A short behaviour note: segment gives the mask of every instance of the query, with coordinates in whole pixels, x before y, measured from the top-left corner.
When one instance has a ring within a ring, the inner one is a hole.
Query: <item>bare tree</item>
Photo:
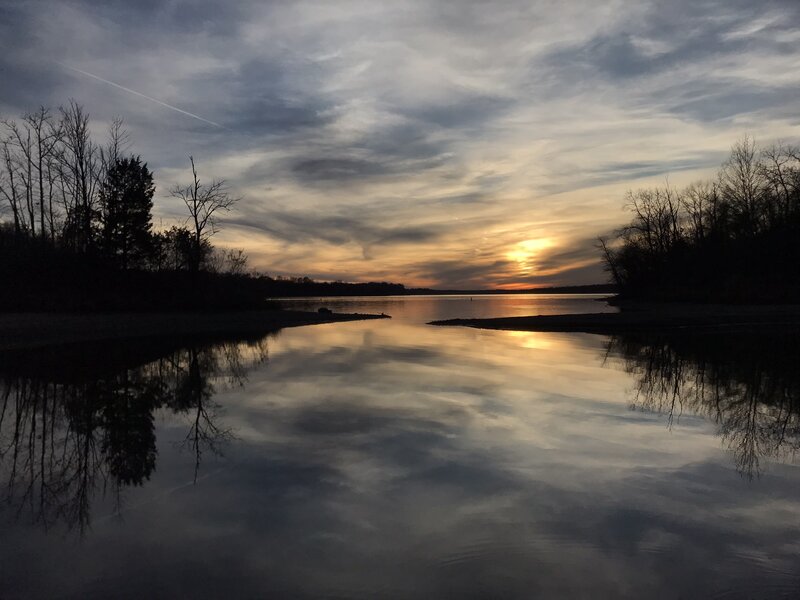
[[[800,149],[779,143],[763,150],[761,155],[765,177],[778,206],[781,217],[785,219],[800,205]]]
[[[17,195],[16,203],[19,209],[21,228],[29,231],[35,236],[36,223],[33,185],[34,177],[34,146],[32,132],[28,123],[24,121],[21,125],[13,120],[4,120],[2,123],[7,132],[7,137],[4,143],[4,150],[7,161],[7,169],[10,177],[15,179],[16,186],[12,186]]]
[[[639,238],[648,251],[662,253],[666,252],[680,239],[681,233],[680,203],[678,193],[667,184],[664,188],[640,189],[632,192],[628,192],[626,206],[635,216],[633,221],[626,229],[625,233]]]
[[[715,182],[699,181],[691,184],[680,192],[680,200],[686,215],[687,231],[691,240],[695,243],[702,243],[720,226],[718,186]]]
[[[45,197],[52,198],[53,181],[50,175],[52,171],[48,168],[52,161],[56,147],[60,140],[61,134],[60,126],[54,121],[48,109],[42,106],[35,112],[25,115],[23,119],[27,129],[31,132],[33,141],[33,155],[31,161],[36,172],[38,193],[39,231],[43,240],[47,235],[48,228],[44,221],[50,220],[50,232],[53,233],[52,218],[52,205],[49,211],[45,209]],[[48,211],[51,217],[48,219]]]
[[[38,235],[42,240],[54,239],[54,214],[52,203],[54,182],[53,167],[61,134],[59,124],[44,106],[23,116],[20,122],[9,120],[1,121],[7,135],[2,141],[2,159],[3,173],[0,177],[0,191],[10,205],[14,220],[14,227],[17,234],[24,230],[34,236]]]
[[[65,199],[67,218],[66,226],[69,232],[70,243],[78,250],[86,251],[92,243],[93,236],[92,231],[93,221],[97,208],[97,187],[100,168],[100,155],[98,147],[91,140],[89,128],[89,117],[82,106],[71,100],[67,107],[60,107],[63,135],[63,144],[59,155],[62,180],[67,192]]]
[[[723,165],[719,175],[720,186],[723,196],[733,209],[735,217],[740,220],[743,228],[750,236],[755,235],[763,224],[759,222],[763,214],[762,206],[765,199],[767,188],[767,183],[763,166],[759,160],[759,154],[754,140],[747,135],[732,147],[730,157]]]
[[[108,130],[108,139],[106,147],[100,149],[101,160],[104,172],[113,165],[127,153],[131,145],[131,140],[129,132],[124,125],[124,120],[120,117],[115,117],[110,124]]]
[[[12,149],[10,148],[8,138],[2,141],[2,161],[3,171],[0,171],[0,193],[6,200],[11,210],[13,218],[14,230],[15,234],[19,236],[24,226],[24,214],[22,210],[21,199],[21,191],[19,187],[19,179],[16,173],[17,166],[14,163]]]
[[[229,211],[241,199],[230,194],[225,180],[213,180],[209,183],[202,183],[199,178],[193,157],[189,156],[193,179],[191,184],[185,187],[178,185],[170,192],[172,196],[181,200],[188,209],[189,215],[187,222],[193,234],[193,254],[190,269],[194,272],[198,271],[203,258],[203,249],[207,246],[206,242],[218,231],[218,221],[219,213]]]
[[[121,160],[128,151],[131,145],[129,132],[124,126],[124,120],[120,117],[115,117],[108,126],[107,141],[105,146],[99,148],[99,155],[100,165],[99,169],[101,182],[99,184],[101,188],[108,183],[107,181],[110,170],[114,168],[118,161]],[[102,216],[104,223],[107,218],[107,208],[104,203],[104,197],[100,193],[99,198],[101,206]]]
[[[605,269],[607,271],[611,274],[613,281],[618,285],[622,285],[624,281],[618,267],[614,251],[610,246],[608,239],[600,235],[597,239],[597,245],[602,252]]]
[[[214,248],[208,258],[208,264],[205,266],[212,272],[223,274],[238,275],[236,276],[244,275],[247,271],[247,267],[248,257],[243,249],[223,248]]]

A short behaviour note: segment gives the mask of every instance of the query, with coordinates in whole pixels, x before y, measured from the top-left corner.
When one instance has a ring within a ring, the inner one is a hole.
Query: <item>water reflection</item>
[[[400,321],[422,324],[434,320],[457,318],[485,318],[501,316],[515,316],[594,312],[617,312],[618,309],[600,301],[608,296],[601,294],[509,294],[461,295],[457,295],[368,297],[337,297],[280,299],[281,304],[289,308],[301,310],[316,310],[320,307],[329,307],[335,311],[346,312],[385,313],[391,315],[395,322]]]
[[[699,415],[715,423],[726,447],[734,454],[737,470],[749,479],[762,473],[762,459],[783,460],[793,457],[800,447],[800,340],[797,334],[713,333],[699,335],[684,333],[658,336],[628,335],[614,337],[609,343],[609,353],[623,358],[625,369],[635,377],[633,408],[667,414],[670,426],[685,413]]]
[[[194,480],[198,475],[204,452],[219,453],[234,433],[218,424],[219,405],[212,399],[219,386],[243,385],[249,367],[267,360],[267,339],[256,339],[243,344],[236,342],[177,344],[173,341],[153,340],[124,344],[99,344],[69,348],[9,352],[0,357],[0,472],[3,478],[5,500],[20,517],[26,516],[47,528],[59,521],[84,533],[90,522],[92,501],[98,493],[113,495],[117,513],[122,509],[122,490],[148,482],[157,465],[155,415],[159,410],[182,416],[187,429],[181,446],[194,455]]]
[[[14,436],[20,439],[12,508],[23,520],[0,508],[0,588],[4,597],[289,597],[293,598],[534,597],[755,597],[796,596],[800,504],[797,498],[799,471],[791,465],[762,463],[763,477],[752,483],[739,476],[710,424],[676,400],[674,414],[682,423],[669,432],[660,414],[628,410],[629,392],[639,390],[641,361],[665,344],[683,358],[682,378],[699,362],[675,340],[614,340],[611,355],[621,368],[608,368],[606,338],[584,335],[432,328],[394,319],[290,329],[270,341],[268,368],[265,343],[181,343],[92,348],[0,358],[0,403],[9,396],[0,432],[4,451],[1,486],[12,469]],[[64,486],[48,471],[95,480],[85,490],[84,528],[92,511],[91,535],[58,535],[59,511],[49,495],[46,521],[37,518],[41,482],[57,490]],[[66,438],[73,454],[94,443],[94,471],[60,467],[67,462],[57,450]],[[706,365],[723,382],[723,360],[699,347]],[[671,388],[666,367],[651,369],[653,389]],[[15,395],[37,385],[50,391],[21,402]],[[102,386],[115,392],[89,401],[85,391]],[[40,451],[43,426],[50,439],[54,421],[59,434]],[[61,389],[85,398],[67,408]],[[105,415],[119,415],[117,430],[104,423]],[[146,411],[132,400],[150,393]],[[761,342],[757,342],[766,367],[772,363]],[[731,363],[731,376],[742,377],[739,365]],[[39,470],[44,455],[45,477],[30,477]],[[34,409],[48,419],[24,417]],[[224,448],[225,458],[214,456],[213,447]],[[645,395],[642,391],[634,404],[642,409]],[[17,419],[29,424],[15,434]],[[23,495],[32,480],[35,496]]]

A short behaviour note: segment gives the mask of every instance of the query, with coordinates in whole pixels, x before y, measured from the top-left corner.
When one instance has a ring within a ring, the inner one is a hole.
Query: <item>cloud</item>
[[[305,178],[315,181],[330,181],[354,179],[362,179],[370,176],[386,174],[388,170],[386,167],[377,162],[362,160],[329,158],[331,159],[310,159],[301,161],[292,167],[292,171],[301,178]]]
[[[391,213],[381,224],[380,207],[367,207],[358,212],[344,209],[297,211],[278,209],[270,209],[248,217],[229,219],[228,224],[259,230],[288,245],[321,242],[336,246],[343,246],[353,244],[360,248],[362,260],[371,260],[374,248],[383,246],[412,245],[424,242],[434,242],[441,238],[447,225],[439,223],[423,223],[403,225],[390,217],[397,213]]]
[[[154,170],[158,183],[157,219],[179,220],[179,210],[165,190],[186,178],[186,155],[199,157],[205,177],[224,177],[245,199],[218,239],[220,244],[245,246],[253,265],[266,271],[361,279],[379,277],[416,285],[476,286],[521,283],[592,283],[606,276],[581,245],[573,259],[564,245],[614,228],[626,217],[620,210],[625,189],[670,179],[675,186],[710,174],[738,136],[748,132],[762,141],[800,139],[797,114],[800,5],[790,0],[677,2],[636,1],[548,3],[513,0],[496,3],[405,0],[388,6],[348,0],[333,5],[317,1],[132,3],[46,0],[38,3],[4,3],[0,9],[2,39],[0,109],[4,116],[76,98],[101,125],[117,115],[124,116],[139,152]],[[536,258],[546,271],[506,260],[514,245],[545,234],[555,241]],[[70,75],[59,62],[119,86]],[[223,126],[223,130],[153,102],[148,97]]]

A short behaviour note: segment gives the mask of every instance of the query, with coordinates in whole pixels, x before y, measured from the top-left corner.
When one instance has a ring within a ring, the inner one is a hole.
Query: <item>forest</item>
[[[185,208],[185,223],[160,230],[154,229],[152,213],[155,190],[153,174],[144,160],[130,151],[130,137],[121,119],[111,121],[104,144],[93,141],[94,126],[82,105],[72,101],[55,111],[42,107],[18,120],[5,119],[0,124],[0,275],[5,284],[0,292],[0,308],[14,310],[66,310],[194,308],[252,305],[263,301],[254,284],[245,274],[247,258],[242,251],[216,249],[210,241],[219,228],[219,215],[230,210],[239,199],[231,194],[224,180],[202,180],[192,157],[188,157],[193,179],[170,190],[170,196]]]
[[[668,185],[628,192],[626,205],[634,218],[611,238],[600,238],[600,244],[607,269],[623,298],[673,301],[779,303],[796,301],[800,292],[800,151],[798,147],[779,143],[762,149],[748,136],[733,145],[730,155],[713,179],[694,183],[680,190]]]

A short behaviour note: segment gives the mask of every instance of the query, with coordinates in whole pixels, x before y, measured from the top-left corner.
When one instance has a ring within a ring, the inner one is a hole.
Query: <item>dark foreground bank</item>
[[[0,350],[46,346],[53,344],[160,336],[207,336],[221,334],[265,334],[282,328],[318,324],[370,319],[389,318],[384,315],[304,312],[284,310],[260,310],[254,311],[219,312],[79,314],[31,313],[0,314]]]
[[[599,313],[469,319],[455,319],[432,321],[430,325],[451,326],[464,326],[487,329],[556,332],[579,332],[611,335],[634,332],[657,332],[679,330],[704,331],[709,330],[733,330],[751,331],[768,329],[800,331],[800,305],[749,306],[677,304],[638,304],[624,307],[621,313]]]

